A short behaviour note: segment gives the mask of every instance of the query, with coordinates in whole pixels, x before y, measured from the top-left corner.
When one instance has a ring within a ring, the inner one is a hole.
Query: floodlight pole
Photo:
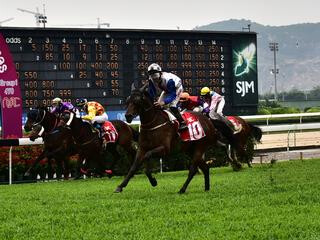
[[[277,75],[279,72],[279,70],[276,65],[276,52],[277,52],[279,48],[278,47],[278,43],[274,42],[270,42],[272,43],[269,43],[269,47],[271,51],[273,51],[274,54],[273,55],[274,64],[273,65],[273,69],[271,71],[274,76],[274,95],[275,101],[278,101],[277,90]]]

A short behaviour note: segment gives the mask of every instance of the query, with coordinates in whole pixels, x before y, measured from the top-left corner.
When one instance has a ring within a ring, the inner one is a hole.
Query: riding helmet
[[[58,104],[62,103],[62,99],[58,97],[56,99],[55,97],[52,101],[52,104],[55,105],[60,105]]]
[[[200,92],[200,95],[204,96],[208,94],[209,92],[210,94],[210,89],[207,87],[203,87]]]
[[[87,99],[86,98],[83,98],[79,99],[79,100],[77,104],[78,107],[82,107],[87,103]]]
[[[148,74],[150,75],[154,73],[160,73],[162,70],[160,66],[156,63],[151,63],[153,64],[149,65],[148,70]]]

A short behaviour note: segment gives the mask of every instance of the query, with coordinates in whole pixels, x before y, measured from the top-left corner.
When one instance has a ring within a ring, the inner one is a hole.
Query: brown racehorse
[[[102,141],[99,137],[97,133],[89,123],[84,121],[80,118],[73,118],[70,125],[72,135],[81,155],[86,159],[86,164],[89,169],[95,169],[95,173],[101,176],[103,176],[105,172],[104,151],[109,151],[113,156],[113,161],[111,166],[111,170],[116,161],[120,158],[120,156],[117,150],[117,146],[121,146],[125,150],[129,157],[133,159],[136,153],[136,149],[134,147],[134,141],[138,139],[139,133],[130,126],[124,122],[119,120],[114,120],[110,121],[114,126],[118,133],[118,140],[114,143],[107,144],[106,149],[104,149],[102,145]]]
[[[220,121],[217,119],[212,120],[214,125],[222,134],[219,139],[219,141],[227,145],[230,144],[231,148],[231,155],[229,159],[232,159],[231,164],[234,170],[239,170],[241,167],[241,163],[247,163],[250,168],[253,157],[254,143],[260,141],[262,136],[262,132],[260,128],[249,123],[240,117],[236,116],[232,116],[242,127],[241,131],[235,134],[233,134],[228,126],[226,126],[224,122]],[[228,136],[224,139],[223,136]]]
[[[104,175],[105,165],[103,153],[106,151],[110,152],[113,156],[113,160],[110,167],[112,168],[116,161],[120,156],[117,150],[117,146],[121,146],[127,153],[130,158],[134,159],[136,151],[133,145],[133,141],[137,141],[139,133],[123,121],[117,120],[111,121],[115,127],[119,136],[116,142],[107,144],[106,149],[103,149],[101,142],[96,131],[94,131],[91,125],[78,118],[74,118],[71,125],[71,130],[62,126],[57,127],[59,120],[55,114],[50,113],[47,108],[38,108],[29,110],[27,121],[25,125],[25,130],[30,131],[37,126],[43,126],[44,130],[44,151],[36,160],[32,166],[25,175],[29,175],[30,171],[38,162],[44,158],[47,158],[50,166],[50,161],[53,157],[59,165],[63,161],[65,168],[65,176],[68,176],[69,170],[67,157],[80,152],[76,174],[76,178],[80,176],[80,167],[81,169],[83,159],[86,159],[86,163],[93,169],[97,170],[99,175]]]
[[[49,178],[53,178],[52,159],[55,159],[58,167],[57,172],[57,178],[60,178],[62,169],[64,170],[64,177],[68,178],[70,170],[68,158],[72,155],[76,154],[76,147],[72,138],[70,131],[56,131],[56,128],[60,119],[54,114],[50,113],[46,107],[37,107],[29,110],[27,114],[27,120],[25,124],[24,128],[26,132],[33,131],[30,136],[30,139],[33,140],[37,138],[40,131],[43,127],[43,132],[42,136],[44,141],[44,146],[43,151],[34,162],[30,168],[26,171],[25,176],[29,176],[31,171],[41,160],[46,158],[48,160]]]
[[[250,168],[252,166],[251,165],[253,157],[254,147],[254,143],[259,142],[260,142],[262,135],[262,131],[259,127],[255,126],[252,124],[247,122],[243,119],[241,117],[235,116],[233,117],[241,124],[242,128],[242,130],[238,133],[234,135],[234,137],[236,141],[235,151],[233,151],[234,159],[242,163],[247,163]]]
[[[168,155],[176,144],[180,142],[180,138],[177,133],[177,129],[174,124],[172,124],[167,115],[161,110],[154,107],[153,103],[148,94],[144,88],[133,90],[127,101],[127,107],[126,118],[127,122],[131,122],[133,118],[139,115],[140,117],[141,124],[139,140],[139,148],[135,160],[123,182],[115,190],[116,193],[121,192],[127,185],[129,181],[133,176],[138,168],[152,157],[162,157]],[[217,131],[210,120],[205,116],[200,113],[194,113],[198,118],[205,133],[205,137],[191,142],[181,142],[182,148],[192,159],[187,179],[178,193],[184,193],[186,190],[188,185],[197,171],[198,167],[201,169],[204,175],[205,187],[206,192],[210,189],[209,172],[209,167],[204,161],[203,156],[206,150],[211,146],[217,142]],[[152,186],[157,186],[157,181],[152,175],[150,170],[147,165],[146,174]]]

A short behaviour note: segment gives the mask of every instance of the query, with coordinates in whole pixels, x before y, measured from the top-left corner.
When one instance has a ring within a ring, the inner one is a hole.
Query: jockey
[[[77,105],[79,107],[87,114],[81,118],[85,120],[86,120],[92,124],[92,125],[98,129],[101,134],[102,131],[101,126],[102,126],[104,122],[108,120],[108,116],[104,108],[101,104],[97,102],[91,101],[88,102],[87,99],[83,99],[80,99]]]
[[[196,96],[190,96],[189,93],[185,92],[182,92],[180,95],[179,103],[179,107],[181,111],[188,110],[198,112],[202,112],[203,110],[203,102],[200,97]]]
[[[161,107],[167,106],[170,110],[170,111],[176,118],[179,122],[179,130],[183,130],[187,128],[186,124],[179,111],[177,107],[178,102],[180,93],[183,91],[183,88],[181,79],[173,73],[163,72],[160,66],[156,63],[152,63],[148,68],[148,72],[149,78],[148,82],[149,86],[148,90],[151,97],[155,98],[157,94],[156,87],[162,90],[162,92],[158,100],[153,105]]]
[[[66,121],[66,126],[70,126],[76,111],[75,107],[70,103],[68,102],[63,102],[61,98],[57,97],[52,100],[52,106],[51,113],[56,114],[60,117],[61,117],[65,124]]]
[[[228,120],[227,120],[223,114],[223,110],[225,103],[225,101],[224,96],[222,96],[216,92],[215,91],[211,91],[208,87],[203,87],[200,92],[201,98],[203,99],[204,103],[204,107],[203,112],[213,120],[219,120],[226,124],[232,131],[234,134],[235,132],[234,125]]]

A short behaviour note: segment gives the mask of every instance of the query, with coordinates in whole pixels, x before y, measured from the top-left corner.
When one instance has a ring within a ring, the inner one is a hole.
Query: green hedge
[[[32,181],[36,180],[37,176],[40,175],[41,179],[46,179],[45,178],[49,171],[47,162],[44,160],[39,163],[33,171],[30,177],[26,178],[24,174],[34,161],[40,154],[42,150],[42,146],[25,146],[21,147],[13,147],[13,162],[12,166],[13,176],[13,182],[28,181]],[[190,159],[186,154],[180,152],[180,148],[176,148],[169,157],[162,159],[163,167],[163,171],[176,171],[189,169]],[[120,153],[121,159],[114,159],[110,153],[106,153],[105,156],[106,170],[114,160],[115,162],[113,170],[114,174],[119,176],[126,175],[132,163],[120,146],[118,150]],[[227,161],[223,148],[211,148],[206,154],[206,159],[211,167],[227,166]],[[8,159],[9,147],[4,147],[0,149],[0,183],[8,183]],[[159,158],[152,160],[150,164],[153,171],[159,171],[160,169]],[[72,157],[69,163],[73,177],[76,172],[76,158]],[[52,167],[56,169],[56,165],[54,163]],[[143,168],[138,171],[142,172]]]
[[[300,110],[298,108],[288,107],[277,107],[273,108],[269,107],[258,108],[258,114],[260,115],[277,114],[285,114],[296,113],[300,113]]]
[[[320,107],[313,107],[305,109],[305,112],[310,113],[316,112],[320,112]]]

